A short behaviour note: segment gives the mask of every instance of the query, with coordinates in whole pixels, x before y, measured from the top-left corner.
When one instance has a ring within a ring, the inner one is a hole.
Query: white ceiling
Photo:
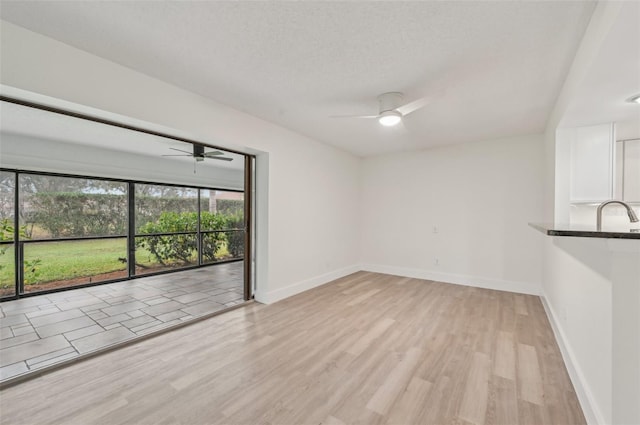
[[[2,1],[1,18],[43,34],[319,140],[363,156],[455,143],[542,132],[594,7],[594,2],[256,2],[170,1],[138,2],[16,2]],[[329,115],[377,113],[376,95],[390,91],[404,91],[406,101],[429,95],[430,105],[406,118],[403,128],[382,128],[375,120],[333,119]]]

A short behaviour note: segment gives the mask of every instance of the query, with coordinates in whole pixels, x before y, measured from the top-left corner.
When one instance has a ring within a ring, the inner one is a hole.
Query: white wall
[[[611,282],[609,276],[611,268],[611,255],[606,248],[606,239],[572,238],[540,236],[544,239],[544,260],[543,299],[564,355],[564,359],[581,402],[586,417],[590,424],[600,424],[611,423],[612,409],[612,299]]]
[[[258,257],[259,261],[257,300],[272,301],[354,271],[358,256],[359,224],[358,189],[359,161],[357,157],[212,101],[85,52],[3,21],[1,25],[1,46],[0,82],[5,85],[74,103],[61,106],[76,109],[78,104],[98,109],[93,113],[103,115],[103,111],[123,115],[119,119],[145,127],[163,128],[167,131],[224,147],[258,151],[258,174],[262,174],[258,183],[257,204],[262,209],[258,217]],[[45,102],[60,104],[58,100],[42,98]]]
[[[612,239],[565,238],[539,235],[543,242],[543,271],[542,284],[543,300],[561,348],[565,362],[589,424],[640,423],[637,385],[640,381],[640,352],[637,347],[639,323],[637,314],[619,317],[625,306],[619,303],[620,298],[638,305],[640,297],[640,243],[636,241],[619,241]],[[597,6],[576,55],[545,131],[545,218],[565,223],[569,219],[567,162],[569,157],[564,147],[556,143],[558,127],[569,106],[582,90],[593,89],[582,85],[591,67],[597,60],[607,36],[622,13],[637,13],[622,10],[626,7],[638,7],[632,3],[616,2],[600,2]],[[621,350],[632,357],[617,357]],[[629,242],[621,249],[615,245],[619,242]],[[617,337],[627,330],[631,332],[623,338]],[[598,124],[608,120],[602,119],[589,124]],[[603,99],[603,105],[616,99]],[[611,73],[601,78],[616,78]]]
[[[542,220],[543,136],[529,136],[458,145],[370,158],[363,160],[362,239],[362,260],[368,270],[513,291],[538,294],[540,290],[541,241],[527,222],[538,222]]]

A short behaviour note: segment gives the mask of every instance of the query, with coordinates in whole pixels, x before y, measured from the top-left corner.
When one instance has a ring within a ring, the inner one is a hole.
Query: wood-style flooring
[[[6,389],[0,393],[0,422],[4,424],[108,424],[458,424],[585,424],[583,416],[550,327],[538,297],[365,272],[359,272],[269,306],[254,303],[222,315],[93,358]]]

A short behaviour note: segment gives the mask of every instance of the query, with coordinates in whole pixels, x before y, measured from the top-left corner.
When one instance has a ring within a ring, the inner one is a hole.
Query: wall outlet
[[[434,265],[437,266],[439,265],[439,258],[435,257],[434,260]]]
[[[439,232],[438,228],[437,226],[433,226],[432,232],[435,234]]]

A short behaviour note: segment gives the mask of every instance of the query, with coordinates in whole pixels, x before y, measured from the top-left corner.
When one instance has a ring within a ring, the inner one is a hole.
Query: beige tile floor
[[[178,324],[234,306],[243,302],[243,262],[235,262],[167,274],[31,297],[0,303],[0,382],[64,361],[80,356]]]

